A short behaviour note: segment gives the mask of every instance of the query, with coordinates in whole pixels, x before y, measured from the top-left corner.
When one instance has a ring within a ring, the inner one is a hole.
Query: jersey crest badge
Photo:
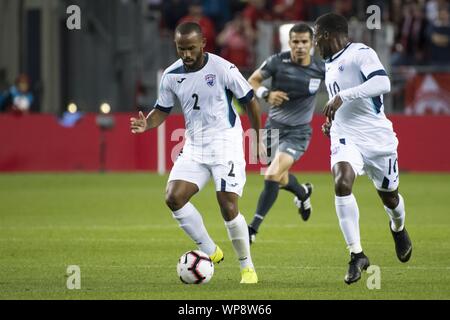
[[[205,79],[208,86],[213,87],[215,84],[216,76],[212,74],[209,74],[205,76]]]
[[[338,68],[338,69],[340,72],[344,71],[344,65],[343,65],[345,62],[343,59]]]
[[[309,90],[310,94],[315,94],[319,88],[320,87],[321,79],[313,78],[311,78],[309,84]]]

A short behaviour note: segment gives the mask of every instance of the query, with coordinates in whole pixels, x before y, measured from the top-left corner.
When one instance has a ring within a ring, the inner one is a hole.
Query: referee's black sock
[[[276,200],[279,190],[279,183],[274,181],[265,180],[264,188],[259,198],[255,215],[250,225],[255,231],[257,231],[264,218]]]
[[[295,195],[301,200],[305,200],[307,194],[305,188],[304,188],[298,183],[297,179],[294,175],[289,173],[289,176],[287,185],[282,187],[282,189],[289,191]]]

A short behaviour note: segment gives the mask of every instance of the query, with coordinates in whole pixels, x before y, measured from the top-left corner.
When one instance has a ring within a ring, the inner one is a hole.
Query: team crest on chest
[[[209,74],[205,76],[205,79],[208,86],[213,87],[215,84],[216,76],[213,74]]]
[[[343,60],[340,64],[338,68],[338,70],[342,72],[343,70],[344,72],[344,65],[345,61]]]

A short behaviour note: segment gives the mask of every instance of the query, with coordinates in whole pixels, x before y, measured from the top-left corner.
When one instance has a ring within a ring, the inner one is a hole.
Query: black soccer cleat
[[[353,283],[357,281],[361,278],[361,274],[363,270],[367,270],[367,269],[370,265],[370,263],[368,257],[362,252],[357,254],[351,253],[351,259],[349,263],[349,268],[347,274],[346,274],[344,279],[345,283],[349,284]]]
[[[297,197],[294,198],[294,202],[298,208],[299,209],[298,211],[303,220],[303,221],[307,221],[309,218],[312,210],[311,201],[310,201],[313,189],[313,185],[309,183],[304,183],[306,184],[302,185],[307,191],[306,198],[303,200],[301,200]]]
[[[255,241],[256,237],[257,231],[250,226],[248,226],[249,237],[249,241],[250,245]]]
[[[398,259],[402,262],[405,263],[410,259],[412,252],[412,244],[407,231],[405,227],[404,227],[402,231],[397,232],[393,231],[391,227],[391,223],[389,221],[389,227],[393,237],[395,244],[395,248]]]

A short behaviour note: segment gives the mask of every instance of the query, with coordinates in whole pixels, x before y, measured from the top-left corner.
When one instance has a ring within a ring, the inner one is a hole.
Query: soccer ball
[[[177,272],[180,279],[183,283],[188,284],[201,284],[206,283],[210,281],[213,275],[214,271],[214,264],[206,253],[198,250],[192,250],[183,254],[179,259],[177,266]]]

